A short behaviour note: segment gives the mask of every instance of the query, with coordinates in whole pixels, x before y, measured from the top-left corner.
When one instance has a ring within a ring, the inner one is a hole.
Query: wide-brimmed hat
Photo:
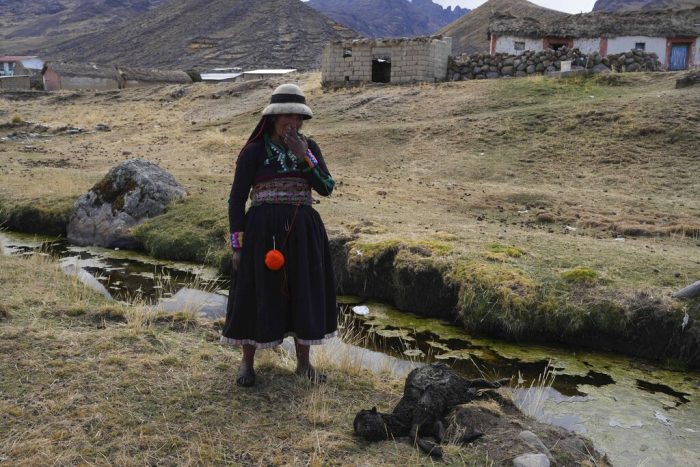
[[[262,115],[264,116],[282,114],[299,114],[305,119],[311,119],[313,116],[311,109],[307,106],[303,92],[297,85],[289,83],[281,85],[275,89],[271,97],[269,105],[263,110]]]

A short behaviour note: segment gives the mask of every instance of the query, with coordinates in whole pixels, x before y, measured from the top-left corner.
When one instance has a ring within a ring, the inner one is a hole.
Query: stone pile
[[[471,79],[490,79],[502,77],[520,77],[552,73],[561,71],[561,61],[571,61],[571,71],[584,73],[589,72],[596,73],[614,71],[659,71],[661,67],[656,54],[636,50],[625,53],[603,57],[598,51],[586,55],[576,48],[571,49],[563,47],[557,50],[549,49],[545,51],[526,51],[520,55],[514,55],[499,53],[493,55],[485,54],[461,55],[450,61],[448,71],[448,79],[455,81]]]

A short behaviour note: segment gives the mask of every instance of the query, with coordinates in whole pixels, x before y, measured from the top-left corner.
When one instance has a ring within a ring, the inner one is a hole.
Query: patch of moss
[[[453,246],[442,242],[431,240],[422,240],[418,241],[408,240],[390,239],[378,242],[366,242],[356,241],[351,243],[351,258],[356,257],[363,260],[371,260],[388,252],[396,253],[400,250],[406,250],[419,256],[444,256],[448,254],[453,250]]]
[[[227,254],[226,239],[228,232],[227,217],[223,206],[215,206],[207,205],[203,199],[198,197],[191,197],[172,204],[166,213],[148,220],[132,229],[132,232],[138,240],[142,242],[147,252],[154,257],[162,259],[191,261],[210,264],[221,268]]]
[[[493,243],[489,246],[489,250],[483,254],[484,258],[494,261],[498,261],[503,262],[508,260],[508,258],[518,258],[524,255],[525,253],[522,249],[512,246],[507,246],[497,243]]]
[[[459,317],[468,330],[486,331],[495,335],[509,335],[515,337],[525,335],[530,325],[530,311],[536,309],[538,298],[536,283],[520,270],[506,265],[469,261],[456,264],[450,275],[450,279],[459,285]]]
[[[58,236],[65,236],[68,222],[75,202],[75,198],[69,197],[57,197],[59,198],[27,200],[19,202],[4,199],[0,199],[0,225],[13,231]]]
[[[584,267],[576,267],[576,268],[563,272],[561,275],[564,280],[570,283],[587,284],[594,283],[598,280],[599,274],[596,272],[590,268]]]

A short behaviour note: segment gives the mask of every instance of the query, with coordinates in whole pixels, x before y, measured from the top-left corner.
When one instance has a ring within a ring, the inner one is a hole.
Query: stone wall
[[[564,47],[558,50],[534,51],[527,51],[519,55],[513,55],[498,53],[493,55],[485,54],[462,55],[451,60],[448,69],[448,79],[454,81],[472,79],[489,79],[503,77],[520,77],[560,72],[562,61],[571,61],[573,73],[583,73],[651,71],[660,71],[662,67],[656,54],[636,50],[604,57],[597,51],[586,55],[576,48],[570,49]]]
[[[446,72],[451,46],[451,38],[443,38],[436,36],[408,39],[356,40],[331,43],[324,47],[322,58],[322,84],[327,85],[360,84],[373,81],[372,71],[373,61],[379,59],[391,64],[389,83],[426,82],[440,81],[446,79]]]
[[[0,77],[0,89],[5,90],[30,90],[30,76],[8,76],[6,77]]]

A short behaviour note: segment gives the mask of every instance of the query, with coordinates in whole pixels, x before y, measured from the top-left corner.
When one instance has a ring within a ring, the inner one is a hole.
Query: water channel
[[[354,336],[352,350],[370,369],[389,369],[402,376],[418,363],[443,360],[468,377],[513,378],[513,384],[523,388],[514,392],[524,411],[541,420],[590,436],[598,449],[607,453],[614,465],[631,466],[700,466],[700,373],[667,371],[649,362],[617,355],[570,348],[517,344],[473,337],[451,323],[400,312],[387,305],[351,297],[339,297],[346,333]],[[198,301],[208,310],[206,317],[220,316],[223,311],[228,284],[217,276],[215,270],[195,264],[160,261],[137,253],[90,247],[75,247],[55,239],[0,231],[0,250],[4,254],[30,254],[37,251],[56,255],[67,274],[82,270],[88,273],[82,280],[96,279],[116,300],[158,303],[164,309],[174,309],[182,296]],[[543,390],[532,392],[524,389],[541,384],[545,372],[555,378]],[[534,400],[527,400],[533,393],[538,395]],[[208,293],[193,292],[192,287]]]

